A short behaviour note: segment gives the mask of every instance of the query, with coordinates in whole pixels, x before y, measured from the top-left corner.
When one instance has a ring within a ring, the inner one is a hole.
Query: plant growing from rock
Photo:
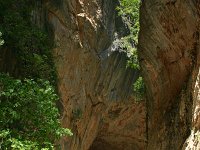
[[[120,42],[121,44],[121,48],[126,49],[127,54],[129,58],[127,63],[129,67],[133,68],[137,70],[141,70],[140,69],[138,58],[138,53],[137,49],[138,43],[138,34],[140,29],[139,18],[139,14],[140,0],[120,0],[120,6],[117,7],[118,12],[119,14],[127,25],[129,29],[130,33],[130,34],[122,38],[121,38]],[[133,85],[133,89],[136,97],[138,99],[142,99],[145,89],[143,80],[141,76],[140,75]]]
[[[121,38],[121,47],[124,49],[126,49],[126,51],[129,57],[128,66],[132,67],[136,69],[139,69],[138,54],[137,54],[138,36],[139,31],[140,27],[139,22],[139,13],[140,1],[138,0],[120,0],[120,6],[117,7],[118,13],[129,28],[130,34],[126,36]]]

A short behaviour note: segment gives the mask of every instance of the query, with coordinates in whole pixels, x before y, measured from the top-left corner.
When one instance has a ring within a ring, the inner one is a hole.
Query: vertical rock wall
[[[72,129],[74,136],[63,138],[58,142],[63,150],[142,150],[146,149],[151,150],[170,150],[187,149],[198,150],[200,147],[199,139],[200,135],[200,114],[199,79],[200,75],[199,70],[200,63],[199,50],[199,13],[200,9],[199,0],[143,0],[141,8],[141,28],[139,40],[139,54],[142,71],[147,89],[147,117],[144,103],[135,103],[131,87],[139,73],[126,67],[126,56],[113,41],[128,33],[126,27],[120,18],[116,15],[115,7],[119,3],[115,0],[48,0],[42,1],[38,0],[36,3],[37,6],[32,13],[32,22],[42,28],[48,27],[52,29],[55,41],[54,58],[58,75],[58,90],[61,97],[62,125]],[[3,50],[0,56],[0,70],[11,72],[17,72],[15,56],[8,50]],[[146,131],[146,120],[148,126]],[[147,149],[145,144],[148,143]]]
[[[147,102],[148,136],[148,150],[163,149],[167,150],[171,149],[175,150],[181,149],[183,144],[190,133],[190,129],[192,126],[192,107],[194,98],[193,93],[199,65],[198,63],[199,41],[199,1],[191,0],[146,0],[142,2],[141,13],[141,28],[139,40],[139,51],[141,66],[147,89],[147,95],[148,99]]]
[[[74,135],[72,138],[65,138],[60,141],[62,149],[83,150],[113,150],[130,150],[145,149],[146,142],[148,142],[147,150],[177,149],[198,150],[200,146],[199,141],[200,134],[199,107],[199,59],[199,0],[143,0],[141,10],[141,28],[139,40],[139,51],[141,66],[147,89],[147,121],[145,118],[145,108],[143,103],[135,104],[130,87],[137,77],[138,73],[126,68],[126,58],[125,54],[121,53],[117,46],[112,44],[115,38],[123,36],[128,32],[120,18],[116,16],[115,7],[118,2],[114,0],[73,0],[69,1],[65,0],[52,0],[45,1],[47,10],[45,12],[43,3],[38,2],[38,10],[33,11],[33,21],[41,27],[43,23],[47,19],[53,30],[56,47],[54,51],[54,56],[58,74],[58,85],[62,103],[62,125],[73,129]],[[146,121],[148,122],[148,127],[146,132]],[[47,18],[43,18],[46,14]]]
[[[54,51],[54,55],[58,76],[58,89],[61,97],[62,111],[62,125],[72,129],[74,136],[70,138],[63,138],[60,143],[63,150],[83,150],[109,149],[124,149],[128,150],[139,149],[144,149],[146,141],[145,130],[145,112],[144,103],[140,103],[136,104],[132,94],[132,85],[138,76],[138,72],[126,67],[126,56],[123,52],[119,52],[119,48],[112,44],[115,38],[125,35],[127,30],[121,19],[117,15],[115,9],[118,1],[113,0],[62,0],[56,1],[52,0],[46,2],[48,21],[52,28],[56,45]]]
[[[61,97],[62,118],[62,125],[72,129],[74,136],[63,138],[58,142],[63,150],[142,150],[146,149],[150,150],[170,150],[187,149],[198,150],[200,147],[199,139],[200,135],[200,114],[199,79],[200,75],[199,70],[200,63],[199,48],[199,13],[200,9],[199,0],[143,0],[141,8],[141,28],[139,40],[139,54],[142,71],[147,89],[147,119],[145,118],[146,112],[144,103],[135,103],[131,87],[139,73],[126,67],[126,56],[113,41],[118,38],[127,34],[126,27],[120,18],[116,13],[115,8],[118,3],[116,0],[48,0],[43,1],[37,0],[35,9],[32,13],[32,22],[42,28],[48,27],[52,29],[55,42],[55,48],[53,52],[58,75],[58,90]],[[8,50],[2,50],[2,55],[0,55],[0,70],[17,73],[15,56]],[[147,120],[148,126],[146,131],[146,122]]]

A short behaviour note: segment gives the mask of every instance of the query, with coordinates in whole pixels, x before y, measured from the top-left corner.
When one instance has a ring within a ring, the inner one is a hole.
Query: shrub
[[[139,14],[140,0],[120,0],[120,6],[117,7],[118,12],[119,14],[127,25],[129,29],[130,33],[130,34],[126,36],[121,38],[121,46],[124,50],[125,48],[128,56],[129,56],[128,65],[129,66],[135,69],[139,69],[138,55],[137,52],[138,38],[139,28],[140,30],[139,21]]]
[[[130,34],[120,39],[121,44],[121,48],[126,50],[127,55],[129,58],[127,62],[127,66],[140,71],[140,67],[138,57],[138,48],[137,50],[138,42],[138,36],[140,28],[139,19],[139,14],[140,0],[120,0],[120,6],[117,7],[117,9],[119,14],[127,25],[129,29],[130,33]],[[140,74],[138,78],[133,85],[134,94],[135,94],[137,101],[142,99],[144,95],[145,89],[143,79]]]
[[[53,61],[51,51],[54,45],[52,44],[54,43],[50,37],[47,28],[38,28],[35,24],[31,22],[31,11],[35,8],[35,4],[38,0],[34,1],[28,0],[0,0],[0,30],[3,34],[3,39],[7,42],[3,46],[3,48],[9,49],[16,58],[17,60],[17,69],[19,73],[20,71],[20,76],[24,77],[33,78],[40,78],[47,79],[52,82],[55,82],[55,77],[56,75]]]
[[[55,103],[59,99],[53,88],[48,81],[40,79],[36,81],[30,79],[26,79],[22,80],[15,79],[5,74],[0,74],[0,125],[0,141],[4,141],[0,145],[2,149],[11,147],[16,146],[20,149],[19,146],[27,146],[41,148],[49,148],[53,147],[54,141],[62,136],[67,135],[72,135],[71,131],[65,128],[61,128],[61,125],[59,119],[59,113]]]
[[[142,99],[144,94],[145,90],[144,82],[142,77],[139,77],[133,85],[133,87],[134,93],[136,97],[138,100]]]

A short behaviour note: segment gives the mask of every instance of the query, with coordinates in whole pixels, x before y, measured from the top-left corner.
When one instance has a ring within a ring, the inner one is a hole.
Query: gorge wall
[[[53,50],[53,55],[58,77],[58,90],[60,97],[60,102],[62,126],[72,129],[74,136],[63,138],[57,142],[63,150],[170,150],[189,149],[196,150],[200,149],[199,137],[200,121],[200,105],[199,88],[200,84],[199,77],[200,58],[199,51],[199,38],[200,0],[143,0],[140,12],[140,20],[141,28],[139,36],[139,55],[142,73],[146,87],[146,102],[136,102],[132,87],[138,76],[138,71],[128,68],[126,63],[127,57],[120,47],[115,41],[129,33],[126,26],[122,20],[117,14],[115,9],[119,2],[115,0],[38,0],[36,9],[32,12],[32,22],[42,28],[47,27],[52,30],[52,35],[55,42],[55,47]],[[0,71],[12,72],[16,66],[15,56],[8,50],[2,50],[0,57]]]
[[[124,36],[128,32],[122,20],[117,15],[115,9],[118,2],[113,0],[74,0],[70,1],[64,0],[58,2],[50,1],[46,2],[48,22],[52,25],[56,47],[54,50],[54,55],[58,76],[58,86],[62,101],[62,120],[63,126],[72,128],[74,135],[72,138],[65,138],[60,141],[63,149],[83,150],[114,149],[125,150],[144,149],[153,150],[157,149],[162,150],[175,149],[198,149],[199,109],[199,23],[199,1],[163,0],[151,0],[143,1],[140,13],[141,17],[140,21],[141,27],[139,38],[139,54],[141,67],[147,90],[147,103],[146,108],[143,103],[136,104],[134,99],[131,86],[138,76],[138,73],[126,67],[126,55],[112,42],[117,38]],[[146,116],[146,109],[147,107],[147,119]]]
[[[147,88],[147,103],[148,139],[148,145],[147,149],[151,150],[156,149],[175,149],[197,149],[197,137],[194,133],[189,139],[182,148],[186,138],[190,135],[190,129],[193,129],[195,133],[199,128],[198,118],[199,114],[199,99],[198,95],[199,91],[199,73],[198,75],[199,66],[199,1],[163,0],[147,0],[142,3],[141,12],[141,29],[139,39],[139,52],[142,71]]]
[[[113,149],[118,150],[122,150],[145,149],[146,138],[145,131],[146,130],[144,102],[136,103],[132,92],[132,85],[138,76],[138,72],[126,67],[126,54],[122,52],[118,46],[112,43],[117,38],[126,35],[128,31],[121,19],[116,12],[117,1],[111,0],[61,0],[57,1],[47,1],[45,5],[47,12],[48,21],[52,28],[56,45],[53,53],[58,74],[58,89],[61,97],[62,115],[62,123],[64,127],[72,128],[73,137],[63,138],[60,142],[62,149],[77,150],[109,150]]]

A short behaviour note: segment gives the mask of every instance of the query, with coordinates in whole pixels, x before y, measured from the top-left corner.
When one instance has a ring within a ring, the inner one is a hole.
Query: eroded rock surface
[[[185,140],[190,134],[190,129],[192,126],[192,107],[194,99],[193,97],[193,93],[199,65],[197,61],[198,60],[199,46],[199,1],[189,0],[191,1],[173,0],[144,0],[141,9],[141,30],[139,40],[139,49],[141,66],[147,88],[147,93],[148,101],[147,99],[148,125],[148,149],[153,150],[157,149],[162,150],[176,150],[181,149]]]
[[[200,91],[199,54],[199,13],[200,9],[199,0],[143,0],[141,10],[141,28],[139,40],[139,51],[141,66],[147,89],[147,121],[145,117],[146,112],[144,103],[135,103],[131,96],[132,92],[130,87],[137,77],[138,73],[126,68],[126,57],[115,44],[113,45],[114,38],[120,37],[127,34],[126,27],[118,16],[116,17],[115,7],[117,4],[117,0],[73,0],[69,1],[65,0],[46,0],[46,5],[47,11],[45,12],[42,3],[38,3],[38,9],[33,14],[33,20],[39,27],[46,18],[40,14],[46,13],[48,22],[52,27],[56,44],[54,52],[54,56],[58,73],[58,86],[61,97],[63,110],[62,119],[63,126],[68,127],[73,129],[74,135],[72,138],[65,138],[60,141],[63,150],[114,150],[145,150],[148,142],[147,150],[177,150],[181,149],[192,150],[198,150],[200,146],[199,140],[200,136],[200,99],[199,95]],[[146,131],[146,120],[148,127]]]
[[[62,125],[72,129],[74,136],[63,138],[58,142],[63,150],[142,150],[146,149],[151,150],[177,150],[181,149],[192,150],[200,150],[200,144],[200,70],[199,40],[200,18],[200,0],[142,0],[141,13],[141,29],[139,39],[139,54],[142,71],[146,85],[147,93],[147,106],[144,102],[136,103],[132,92],[131,86],[138,76],[138,72],[126,67],[126,56],[113,41],[117,38],[121,37],[127,34],[128,32],[122,20],[116,14],[115,8],[118,3],[117,0],[49,0],[41,1],[37,0],[35,9],[32,13],[32,22],[42,28],[47,26],[52,29],[56,47],[53,52],[58,76],[58,90],[61,96],[62,118]],[[15,56],[8,50],[3,50],[0,56],[0,69],[11,73],[16,64]],[[146,107],[147,109],[147,119],[146,116]]]
[[[200,59],[199,52],[198,50],[197,60],[197,64],[193,72],[193,85],[191,89],[190,90],[192,94],[193,102],[192,119],[191,133],[190,135],[185,142],[182,149],[185,150],[199,150],[200,148],[200,114],[200,66]]]
[[[58,74],[58,89],[61,96],[62,104],[62,125],[72,129],[74,136],[70,138],[63,138],[60,142],[63,150],[87,150],[106,149],[132,150],[145,149],[146,138],[145,133],[146,129],[145,116],[145,110],[144,103],[136,103],[132,95],[132,84],[137,78],[138,72],[126,67],[126,56],[117,46],[112,44],[116,37],[120,37],[127,34],[127,30],[125,25],[117,15],[115,9],[118,1],[113,0],[65,0],[53,1],[46,1],[48,21],[51,24],[55,39],[56,45],[54,52],[55,62]]]

